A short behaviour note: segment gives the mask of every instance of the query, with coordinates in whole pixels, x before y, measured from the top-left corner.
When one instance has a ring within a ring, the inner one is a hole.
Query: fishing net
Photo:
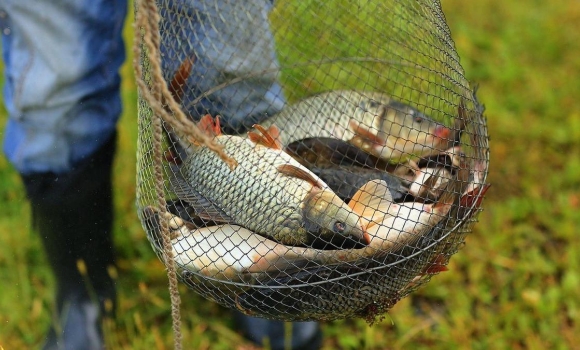
[[[489,157],[486,122],[474,91],[466,79],[439,1],[257,0],[200,0],[196,1],[164,0],[137,3],[136,71],[139,83],[138,214],[154,250],[180,281],[204,297],[247,314],[286,321],[325,320],[359,317],[372,321],[437,274],[445,270],[451,256],[457,252],[476,217],[485,191]]]

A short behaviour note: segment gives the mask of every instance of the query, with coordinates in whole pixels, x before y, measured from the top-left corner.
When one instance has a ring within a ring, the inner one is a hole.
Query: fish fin
[[[249,139],[253,142],[257,144],[260,143],[261,137],[262,136],[253,131],[249,131],[247,134]]]
[[[350,120],[349,126],[355,135],[371,143],[381,145],[385,145],[385,140],[372,131],[371,129],[361,124],[355,120]]]
[[[425,268],[423,272],[423,274],[430,275],[436,274],[441,272],[448,271],[449,269],[446,265],[447,262],[444,254],[439,254],[431,261],[430,265]]]
[[[452,131],[451,129],[441,124],[438,124],[433,130],[433,135],[438,138],[448,140],[453,136]]]
[[[429,205],[431,206],[429,211],[441,216],[445,215],[449,212],[459,196],[459,190],[461,183],[455,179],[451,179],[442,189],[442,193],[439,197],[436,202]]]
[[[275,125],[271,125],[267,130],[267,131],[276,142],[279,146],[281,150],[282,149],[284,148],[282,144],[279,140],[280,140],[280,129]]]
[[[362,223],[364,228],[371,222],[384,217],[388,212],[390,207],[393,203],[392,196],[387,184],[384,180],[375,179],[368,182],[361,187],[353,196],[348,205],[352,210],[362,216],[365,222]]]
[[[311,183],[313,186],[321,188],[325,187],[320,180],[316,178],[310,173],[304,169],[291,164],[283,164],[279,166],[278,165],[277,170],[281,173],[291,177],[295,177]]]
[[[183,87],[191,74],[191,70],[195,61],[195,56],[192,56],[185,59],[180,66],[168,86],[168,89],[171,95],[177,104],[181,104],[183,95]],[[164,130],[170,142],[169,148],[173,156],[169,161],[179,165],[184,158],[182,156],[184,150],[175,135],[165,127]],[[165,109],[169,110],[165,99],[163,99],[162,104]]]
[[[283,149],[283,146],[278,140],[280,133],[279,129],[275,125],[270,126],[267,130],[259,124],[254,124],[252,127],[259,131],[259,133],[250,131],[248,134],[250,140],[258,144],[260,144],[269,148],[281,150]]]
[[[455,119],[453,129],[452,138],[451,138],[454,144],[459,145],[461,141],[462,134],[466,128],[468,120],[470,120],[468,114],[468,110],[466,106],[466,99],[462,96],[458,108],[458,114]]]
[[[253,258],[253,264],[244,272],[253,273],[264,273],[266,272],[273,276],[277,275],[279,273],[287,274],[297,270],[306,268],[311,265],[316,267],[318,264],[314,258],[318,255],[311,253],[304,251],[300,253],[291,249],[286,249],[282,252],[275,248],[264,255],[260,255]]]
[[[172,167],[172,171],[170,171],[169,181],[173,191],[178,198],[189,203],[199,217],[203,219],[226,223],[230,223],[233,222],[232,218],[226,214],[226,213],[205,197],[194,189],[191,186],[182,176],[178,167]]]
[[[485,194],[491,185],[490,184],[486,184],[481,187],[476,188],[463,195],[460,200],[460,206],[469,208],[473,206],[477,210],[480,206]]]
[[[219,115],[218,114],[215,118],[213,128],[213,132],[215,136],[218,136],[222,134],[221,131],[221,124],[220,120],[221,116]]]
[[[169,84],[168,88],[175,101],[179,104],[182,100],[183,92],[183,87],[186,81],[189,77],[191,73],[192,68],[195,61],[195,56],[192,56],[185,59],[180,66]]]
[[[221,135],[219,116],[214,119],[210,114],[206,114],[197,122],[197,126],[201,131],[207,135],[212,136],[217,136]]]

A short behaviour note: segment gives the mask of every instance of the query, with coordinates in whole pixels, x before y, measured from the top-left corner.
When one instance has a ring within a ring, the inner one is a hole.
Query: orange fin
[[[194,56],[188,58],[181,64],[170,83],[168,85],[168,90],[177,104],[181,104],[184,90],[183,87],[190,75],[196,57]],[[167,160],[176,164],[180,164],[181,160],[180,156],[183,154],[183,150],[178,143],[178,142],[171,132],[164,128],[164,131],[170,141],[169,149],[172,154],[171,160]],[[165,98],[162,98],[162,105],[167,111],[171,112],[168,106]],[[198,145],[197,141],[193,143]]]
[[[371,130],[369,128],[362,125],[358,122],[354,120],[350,120],[349,125],[354,134],[374,144],[385,145],[386,141]]]
[[[271,125],[267,130],[268,132],[280,147],[282,149],[284,148],[280,141],[280,129],[275,125]]]
[[[473,206],[475,209],[479,209],[480,206],[485,194],[491,185],[490,184],[486,184],[481,187],[479,187],[463,195],[460,200],[460,206],[469,208]]]
[[[450,270],[449,269],[446,265],[446,259],[444,255],[443,254],[439,254],[432,260],[431,265],[427,266],[425,269],[423,274],[433,275],[434,274],[446,271]]]
[[[213,131],[214,135],[218,136],[221,135],[221,130],[220,115],[217,115],[215,118]]]
[[[368,182],[359,189],[353,196],[348,205],[353,211],[361,215],[362,219],[361,226],[366,227],[371,222],[376,221],[384,217],[388,212],[393,202],[392,196],[387,184],[384,180],[375,179]]]
[[[215,118],[216,119],[212,118],[210,114],[205,114],[200,120],[197,124],[198,128],[204,133],[207,135],[212,136],[217,136],[221,135],[221,131],[220,127],[219,116]]]
[[[169,90],[174,99],[178,104],[182,102],[183,89],[182,87],[184,86],[186,81],[189,77],[195,60],[195,56],[185,59],[180,66],[177,71],[170,83],[168,87]]]
[[[281,150],[283,149],[283,145],[279,142],[277,138],[279,137],[280,132],[278,128],[274,125],[270,126],[268,130],[258,124],[254,124],[253,127],[261,133],[249,131],[248,135],[251,141],[255,143],[260,144],[269,148]]]
[[[301,179],[310,183],[316,187],[323,188],[324,186],[319,179],[316,178],[311,174],[304,169],[291,164],[284,164],[277,167],[277,170],[281,173],[288,176],[295,177]]]

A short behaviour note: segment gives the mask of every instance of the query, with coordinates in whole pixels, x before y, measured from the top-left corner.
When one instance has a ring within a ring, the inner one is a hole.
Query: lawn
[[[580,2],[563,0],[506,2],[497,0],[461,1],[443,0],[443,7],[467,80],[479,84],[478,97],[485,104],[491,147],[491,165],[488,179],[492,186],[484,203],[484,210],[462,250],[451,259],[450,270],[438,276],[410,297],[400,301],[383,321],[369,328],[362,319],[324,323],[325,349],[448,349],[463,348],[486,349],[564,349],[577,347],[580,342],[580,234],[580,107],[579,102],[580,82]],[[110,349],[168,349],[172,347],[171,317],[165,270],[154,254],[137,219],[135,205],[135,153],[137,133],[136,89],[129,57],[123,68],[123,87],[124,111],[120,125],[120,146],[115,165],[116,218],[115,235],[119,261],[119,308],[116,322],[107,326],[107,340]],[[0,158],[0,205],[4,213],[0,218],[0,348],[8,350],[38,347],[50,317],[54,283],[38,238],[29,225],[30,213],[18,175],[4,158]],[[228,310],[206,301],[181,285],[184,349],[248,349],[249,345],[233,330]],[[293,86],[295,90],[311,88],[314,80],[303,76],[304,84]],[[127,45],[131,43],[132,30],[129,24],[126,31]],[[345,27],[345,37],[354,32],[357,28]],[[6,113],[2,110],[0,117],[4,125]]]

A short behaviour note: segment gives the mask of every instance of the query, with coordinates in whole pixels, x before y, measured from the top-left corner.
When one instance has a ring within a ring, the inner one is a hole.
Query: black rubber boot
[[[109,272],[114,265],[112,233],[113,209],[111,176],[112,162],[116,146],[116,134],[94,154],[80,163],[71,171],[65,174],[42,173],[22,176],[31,203],[33,223],[35,228],[41,236],[47,258],[55,275],[57,284],[56,303],[56,312],[43,349],[99,350],[104,348],[101,324],[104,316],[113,314],[116,300],[115,283]]]
[[[269,320],[245,315],[237,311],[234,311],[234,322],[238,330],[242,332],[246,338],[258,345],[263,346],[269,345],[268,349],[275,350],[287,350],[289,345],[289,349],[296,350],[317,350],[321,348],[322,342],[322,334],[319,323],[315,322],[293,322],[289,324],[285,322]],[[286,338],[287,325],[291,331],[291,337]]]

